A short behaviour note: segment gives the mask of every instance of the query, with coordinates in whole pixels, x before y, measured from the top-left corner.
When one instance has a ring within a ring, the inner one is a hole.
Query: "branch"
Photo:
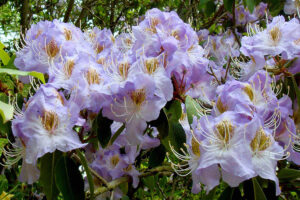
[[[25,35],[26,31],[28,27],[28,22],[29,6],[29,0],[22,0],[24,1],[20,1],[22,2],[21,11],[21,18],[20,22],[21,26],[21,34]]]
[[[203,27],[204,28],[209,29],[215,22],[215,20],[216,22],[218,18],[219,20],[219,15],[220,17],[223,13],[224,9],[224,5],[221,5],[218,10],[211,19],[209,19],[208,23],[204,24]]]
[[[76,0],[69,0],[68,4],[67,9],[64,16],[63,22],[66,22],[64,23],[68,22],[72,9],[74,5],[74,1]]]
[[[126,176],[114,180],[108,183],[107,186],[108,187],[100,187],[96,189],[94,195],[95,197],[103,193],[114,189],[120,185],[121,184],[130,181],[131,177],[127,176]],[[160,174],[169,175],[173,173],[173,169],[169,166],[162,166],[152,169],[148,170],[145,172],[139,175],[139,178],[150,176],[158,173]],[[87,199],[91,198],[90,197],[90,191],[87,191],[86,194]]]
[[[94,176],[99,180],[105,185],[108,186],[108,185],[107,181],[94,170],[90,167],[89,168],[89,169],[93,176]],[[80,164],[81,162],[81,160],[79,156],[75,154],[73,154],[72,157],[74,157]]]
[[[98,2],[96,1],[90,0],[92,1],[83,1],[81,6],[82,8],[82,9],[78,18],[75,23],[75,26],[80,27],[81,23],[81,22],[86,16],[88,12],[88,9],[86,8],[91,8],[93,6]]]

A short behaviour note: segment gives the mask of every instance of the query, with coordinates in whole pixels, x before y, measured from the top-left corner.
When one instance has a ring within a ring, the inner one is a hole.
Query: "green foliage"
[[[62,156],[58,161],[55,168],[55,179],[57,187],[62,194],[64,199],[67,200],[81,200],[85,198],[84,187],[84,182],[81,174],[78,168],[72,159],[71,159],[66,156]]]
[[[159,146],[153,149],[150,154],[149,159],[149,168],[153,168],[158,166],[162,164],[164,160],[166,155],[166,151],[164,146],[163,145],[159,145]]]
[[[224,6],[226,9],[227,10],[231,12],[232,12],[233,5],[235,2],[235,0],[224,0],[223,3],[224,1]]]
[[[110,127],[113,122],[113,121],[103,116],[102,115],[102,109],[94,120],[92,126],[93,131],[97,134],[97,137],[102,147],[105,148],[109,142],[111,138],[112,132],[111,134],[111,129]]]
[[[39,72],[33,71],[29,71],[31,72],[17,70],[13,69],[5,68],[0,68],[0,73],[6,73],[11,75],[22,76],[32,76],[38,78],[42,83],[46,83],[45,82],[44,74]]]
[[[285,168],[281,170],[280,170],[278,174],[278,177],[281,182],[286,181],[290,181],[300,178],[300,170],[292,169]]]
[[[166,140],[165,138],[162,142],[166,148],[167,149],[169,149],[169,145],[173,146],[176,151],[180,151],[181,148],[185,149],[184,144],[186,141],[186,137],[185,132],[179,121],[182,115],[182,110],[180,101],[176,100],[169,102],[164,111],[166,115],[168,122],[168,136]]]
[[[252,178],[253,185],[254,191],[254,199],[257,200],[267,200],[267,199],[261,187],[256,178]]]
[[[8,53],[5,52],[3,48],[5,47],[0,41],[0,58],[4,64],[5,65],[7,65],[9,63],[10,57],[8,54]]]
[[[193,118],[195,115],[198,119],[200,116],[200,114],[202,110],[200,106],[194,99],[189,96],[187,96],[185,100],[185,103],[187,115],[189,124],[192,124],[193,120]]]
[[[41,173],[39,181],[41,184],[43,188],[43,192],[44,192],[48,200],[52,200],[57,199],[59,193],[58,189],[56,185],[55,174],[55,167],[58,161],[62,156],[62,154],[60,151],[56,151],[53,153],[48,153],[41,158],[40,163],[40,173]]]
[[[12,105],[4,103],[0,101],[0,114],[3,120],[3,123],[5,123],[13,118],[14,109]]]

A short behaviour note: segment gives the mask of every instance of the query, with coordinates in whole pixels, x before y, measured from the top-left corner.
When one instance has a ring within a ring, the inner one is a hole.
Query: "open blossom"
[[[300,28],[298,19],[293,19],[289,21],[285,21],[284,16],[278,16],[273,18],[272,22],[268,24],[266,29],[261,31],[257,29],[253,29],[252,32],[253,36],[243,37],[241,42],[242,44],[241,51],[245,56],[250,56],[254,53],[258,53],[262,55],[266,55],[275,56],[281,54],[284,59],[289,59],[294,58],[299,51],[299,47],[298,40],[300,36],[298,33]]]
[[[73,128],[79,119],[79,110],[73,105],[73,102],[66,101],[63,96],[50,86],[42,86],[35,95],[29,99],[28,103],[24,105],[23,115],[16,119],[16,124],[13,119],[12,124],[15,136],[19,136],[26,149],[26,156],[25,161],[31,164],[35,164],[38,158],[49,152],[54,152],[56,149],[65,152],[78,148],[84,147],[86,144],[82,144]]]
[[[52,21],[54,22],[47,21],[43,21],[38,23],[34,25],[29,29],[24,37],[24,47],[17,52],[17,56],[14,62],[16,66],[21,70],[28,71],[36,71],[44,73],[48,73],[48,69],[53,63],[61,61],[61,57],[75,55],[79,52],[84,52],[89,53],[90,47],[84,39],[83,34],[80,29],[76,27],[72,24],[62,23],[57,20]]]
[[[286,0],[284,7],[284,12],[289,15],[296,14],[298,14],[299,16],[300,2],[299,0]]]
[[[136,78],[133,83],[129,82],[124,88],[121,88],[118,94],[112,97],[111,104],[103,108],[103,114],[111,119],[115,120],[119,122],[124,122],[126,125],[126,136],[129,142],[136,145],[141,142],[142,138],[142,134],[146,128],[147,125],[146,122],[149,122],[158,118],[160,111],[164,106],[166,102],[165,98],[159,97],[155,95],[155,84],[153,80],[149,75],[144,74],[140,74]]]

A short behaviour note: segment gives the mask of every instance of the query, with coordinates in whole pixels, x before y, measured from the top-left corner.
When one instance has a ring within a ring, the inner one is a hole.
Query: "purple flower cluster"
[[[252,13],[246,8],[242,5],[237,6],[235,9],[235,24],[238,26],[244,26],[248,24],[248,23],[252,23],[256,22],[261,18],[262,18],[266,15],[267,11],[267,4],[266,4],[262,2],[261,3],[257,5]],[[231,19],[233,18],[232,14],[228,14]]]
[[[243,61],[231,58],[233,62],[231,70],[232,76],[229,76],[226,82],[216,87],[214,97],[209,101],[202,101],[198,110],[200,118],[194,117],[190,130],[187,120],[181,122],[187,134],[186,150],[181,153],[172,148],[173,153],[184,163],[177,164],[172,163],[174,170],[180,175],[185,176],[191,173],[193,180],[192,192],[197,193],[201,190],[201,183],[208,192],[219,184],[221,179],[232,187],[237,187],[241,182],[257,176],[274,181],[276,185],[276,195],[280,194],[279,182],[276,173],[277,161],[286,159],[299,165],[300,154],[297,147],[300,138],[297,133],[293,117],[292,101],[288,96],[281,93],[281,85],[276,83],[275,74],[269,73],[267,69],[280,69],[280,62],[269,62],[275,57],[287,60],[298,58],[299,53],[296,38],[300,38],[297,33],[300,29],[297,19],[285,22],[283,17],[274,17],[272,22],[268,24],[265,30],[260,29],[249,36],[242,37],[242,45],[240,50],[244,55],[238,59],[249,60]],[[217,45],[225,45],[221,40],[214,45],[206,44],[206,48],[211,56],[218,55],[224,62],[217,59],[210,62],[210,66],[215,66],[215,73],[217,69],[225,70],[221,67],[226,64],[224,57],[235,56],[228,50],[223,53],[221,48],[208,49]],[[295,73],[299,72],[297,61],[292,67],[290,73]],[[201,30],[198,34],[209,41],[210,36],[206,36],[206,31]],[[223,35],[222,40],[229,41]],[[273,38],[273,34],[279,34]],[[212,36],[217,38],[222,36]]]
[[[183,155],[171,148],[176,157],[185,162],[184,165],[171,163],[178,175],[192,174],[194,194],[199,192],[203,183],[208,192],[219,184],[221,178],[232,187],[238,186],[241,182],[256,176],[276,182],[276,194],[281,193],[276,175],[277,160],[287,159],[300,165],[300,155],[294,148],[293,144],[300,144],[293,118],[292,100],[286,95],[282,95],[274,77],[267,70],[276,68],[278,63],[271,60],[276,56],[286,60],[297,58],[300,54],[300,26],[297,18],[287,21],[281,16],[275,17],[265,30],[256,26],[248,27],[248,36],[242,37],[240,48],[236,38],[242,35],[229,30],[218,35],[209,35],[209,30],[202,30],[196,33],[190,25],[183,22],[175,12],[163,12],[157,9],[151,9],[137,26],[132,26],[132,32],[114,36],[110,30],[94,28],[83,32],[72,24],[62,23],[56,20],[39,22],[29,29],[24,39],[24,46],[17,54],[15,64],[20,70],[41,72],[47,74],[48,82],[37,89],[35,94],[27,100],[22,109],[18,109],[12,123],[13,135],[19,139],[20,157],[24,159],[20,180],[32,183],[38,179],[37,160],[47,153],[57,150],[65,152],[84,147],[91,167],[109,182],[128,174],[132,179],[133,187],[137,187],[139,180],[139,173],[135,167],[135,161],[142,149],[148,149],[159,146],[158,131],[148,123],[156,119],[169,100],[178,99],[184,103],[184,97],[188,95],[200,101],[199,119],[194,115],[193,123],[189,125],[186,118],[179,120],[187,134],[186,149]],[[81,127],[84,135],[92,131],[91,121],[100,111],[104,117],[114,121],[111,127],[112,133],[117,133],[122,124],[126,127],[113,143],[104,148],[95,149],[92,145],[87,143],[74,127]],[[237,24],[244,24],[254,21],[265,14],[266,5],[261,2],[252,15],[242,7],[236,7]],[[116,189],[115,198],[120,198],[122,194],[121,189]],[[299,70],[297,65],[294,69],[296,74]]]

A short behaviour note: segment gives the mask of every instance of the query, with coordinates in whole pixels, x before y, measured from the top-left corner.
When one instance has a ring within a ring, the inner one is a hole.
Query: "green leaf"
[[[183,144],[186,142],[186,137],[185,132],[180,123],[179,122],[179,118],[180,120],[182,114],[182,110],[180,101],[176,100],[169,102],[168,103],[164,109],[164,111],[168,121],[168,136],[167,138],[163,138],[162,143],[168,151],[170,150],[169,145],[169,141],[173,147],[174,147],[177,152],[181,149],[179,148],[185,148]]]
[[[44,155],[41,159],[40,172],[41,173],[40,178],[39,180],[43,188],[43,192],[44,192],[48,200],[58,199],[57,198],[57,197],[59,193],[58,189],[56,185],[55,176],[55,166],[58,160],[61,158],[62,154],[60,151],[56,151],[53,153],[48,153]]]
[[[208,194],[204,196],[203,200],[210,200],[214,199],[216,192],[217,187],[215,187],[215,188],[211,190]]]
[[[16,56],[14,53],[10,58],[9,62],[7,64],[5,67],[6,68],[13,69],[17,69],[15,65],[14,66],[14,61],[16,57]]]
[[[110,127],[113,122],[113,121],[107,118],[102,116],[102,110],[101,110],[98,115],[94,120],[92,126],[93,131],[96,133],[97,133],[97,137],[102,147],[105,148],[109,142],[111,138],[112,132],[111,134],[111,129]]]
[[[146,177],[143,179],[144,185],[145,185],[151,190],[149,191],[153,191],[155,187],[155,181],[154,176],[147,176],[149,177]]]
[[[223,0],[225,9],[231,12],[232,12],[232,10],[233,4],[236,2],[233,0]]]
[[[186,142],[186,137],[185,132],[183,128],[179,122],[175,122],[169,121],[169,140],[171,143],[171,144],[175,149],[175,150],[179,152],[181,148],[185,149],[184,143]]]
[[[253,185],[254,195],[254,200],[267,200],[267,199],[261,187],[256,178],[252,178]]]
[[[182,113],[182,109],[180,101],[176,100],[169,102],[164,110],[167,117],[168,121],[173,121],[177,122],[181,117]]]
[[[253,11],[255,7],[255,1],[253,0],[246,0],[246,3],[248,8],[251,13],[253,13]]]
[[[192,124],[193,120],[193,118],[195,115],[198,119],[200,117],[199,112],[200,114],[201,109],[200,105],[192,98],[189,96],[187,96],[185,100],[185,103],[187,115],[189,124]]]
[[[113,143],[117,138],[123,131],[125,128],[125,124],[123,124],[114,134],[111,138],[109,142],[109,145],[113,144]]]
[[[62,193],[64,200],[81,200],[85,198],[84,187],[84,182],[81,174],[78,168],[74,162],[69,158],[65,156],[62,156],[58,161],[55,168],[55,178],[57,186],[60,192]]]
[[[218,199],[219,200],[231,200],[233,196],[234,192],[234,188],[232,188],[228,186],[229,187],[225,187],[227,188],[223,191]]]
[[[169,128],[168,124],[168,120],[164,111],[162,109],[158,118],[158,119],[155,120],[150,122],[150,125],[156,127],[159,133],[159,137],[162,139],[167,137],[168,135]]]
[[[3,123],[5,123],[13,118],[14,109],[12,105],[4,103],[5,102],[0,101],[0,114],[3,120]]]
[[[0,138],[0,157],[2,155],[3,149],[5,145],[9,143],[8,140],[9,139],[4,138]]]
[[[6,65],[7,65],[10,59],[10,56],[2,49],[5,47],[0,41],[0,58],[5,66]]]
[[[204,9],[206,16],[209,16],[215,12],[216,8],[216,3],[215,5],[214,1],[210,1],[208,2],[207,2],[205,6],[205,11]]]
[[[2,68],[0,68],[0,73],[6,73],[11,75],[24,76],[32,76],[37,78],[42,81],[42,83],[46,84],[45,83],[45,79],[43,73],[38,72],[34,71],[26,72],[28,71],[22,71],[14,69]]]
[[[153,168],[158,166],[162,164],[164,160],[166,155],[166,151],[163,145],[162,144],[152,150],[150,154],[149,161],[149,168]]]
[[[285,169],[281,169],[278,174],[278,179],[279,177],[280,181],[289,181],[294,180],[298,178],[300,178],[300,170],[293,169],[283,168]]]
[[[89,185],[90,195],[90,199],[94,199],[94,183],[92,175],[86,159],[83,153],[78,149],[76,149],[76,152],[80,159],[81,163],[84,168],[85,172],[86,172]]]

